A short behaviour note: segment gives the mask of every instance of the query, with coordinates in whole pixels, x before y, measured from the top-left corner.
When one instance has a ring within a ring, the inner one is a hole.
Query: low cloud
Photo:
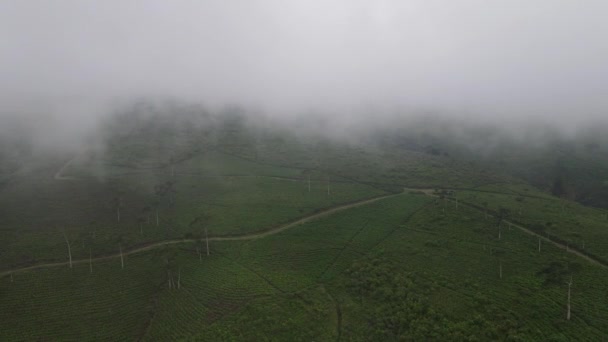
[[[62,139],[92,127],[99,117],[112,112],[116,105],[141,98],[168,97],[215,107],[234,102],[279,117],[316,111],[345,124],[429,113],[484,122],[526,124],[530,122],[549,122],[569,129],[606,117],[608,78],[608,22],[604,18],[608,5],[605,1],[512,1],[490,2],[481,0],[449,1],[278,0],[206,1],[29,1],[7,0],[0,3],[0,114],[4,119],[15,116],[38,122],[51,140]]]

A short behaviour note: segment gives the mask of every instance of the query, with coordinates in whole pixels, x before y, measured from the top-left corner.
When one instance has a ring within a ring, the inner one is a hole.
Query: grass
[[[507,337],[527,340],[596,339],[607,333],[608,315],[606,308],[608,271],[548,244],[538,254],[535,238],[515,228],[505,228],[500,241],[496,235],[496,227],[484,219],[483,213],[472,208],[448,206],[445,211],[424,195],[402,194],[306,223],[274,235],[248,241],[212,242],[211,256],[199,258],[197,251],[201,246],[191,243],[128,257],[125,270],[121,270],[119,260],[115,259],[94,265],[94,273],[90,276],[86,263],[73,269],[57,268],[15,274],[13,283],[6,276],[1,280],[4,321],[14,326],[0,331],[4,340],[17,339],[18,333],[29,332],[29,338],[44,335],[63,339],[75,337],[86,340],[104,321],[130,313],[134,315],[124,322],[130,329],[118,325],[104,331],[104,338],[118,339],[122,336],[143,336],[148,340],[186,339],[195,340],[265,340],[280,339],[303,340],[330,340],[338,336],[359,341],[380,336],[375,329],[384,323],[368,320],[376,308],[384,310],[392,295],[379,295],[378,289],[362,297],[353,287],[354,269],[371,261],[381,271],[370,271],[372,284],[376,276],[403,282],[408,294],[423,298],[428,308],[413,319],[423,319],[418,327],[430,327],[434,321],[456,336],[490,339]],[[541,271],[554,261],[579,266],[573,277],[572,321],[565,321],[565,284],[545,285]],[[62,325],[80,315],[86,316],[79,329]],[[414,336],[418,333],[442,331],[403,329],[401,336]],[[385,279],[378,286],[392,283]],[[503,278],[498,277],[501,263]],[[42,320],[46,316],[54,316],[52,320]],[[180,289],[175,288],[179,277]]]
[[[577,203],[542,194],[538,194],[534,192],[522,193],[498,192],[490,193],[464,190],[455,192],[455,197],[464,202],[472,203],[481,207],[487,206],[488,210],[495,212],[504,207],[510,211],[510,217],[514,220],[522,223],[544,236],[556,238],[574,248],[602,259],[608,262],[608,236],[605,231],[608,224],[608,217],[605,210],[586,207]]]
[[[74,269],[64,268],[53,268],[14,274],[12,283],[8,277],[4,277],[0,283],[1,322],[0,339],[5,341],[46,339],[55,340],[133,340],[144,330],[153,299],[161,286],[162,268],[158,267],[160,260],[152,255],[131,256],[127,261],[128,268],[120,269],[120,261],[114,260],[102,263],[95,263],[93,273],[89,274],[89,265],[77,265]]]
[[[1,192],[0,205],[4,220],[0,225],[1,246],[0,259],[4,268],[41,262],[66,260],[67,250],[63,232],[71,243],[74,258],[86,258],[91,252],[94,256],[116,253],[120,247],[126,249],[152,242],[187,237],[202,237],[206,228],[211,236],[233,235],[265,230],[326,208],[386,193],[370,186],[339,179],[330,180],[330,195],[327,194],[327,180],[312,172],[309,192],[307,180],[283,177],[303,172],[301,170],[266,167],[266,171],[253,167],[259,164],[227,156],[227,164],[236,160],[238,167],[253,173],[239,176],[187,172],[187,166],[179,164],[180,172],[175,177],[158,170],[148,170],[129,174],[117,173],[110,178],[98,179],[90,177],[67,181],[58,181],[51,178],[55,169],[43,170],[16,180]],[[175,194],[157,197],[153,188],[168,181],[174,182]],[[120,203],[120,222],[117,213],[117,203]],[[158,210],[159,224],[155,224]]]
[[[289,134],[262,130],[244,132],[239,121],[214,123],[216,129],[206,132],[168,120],[158,127],[148,127],[142,132],[127,127],[102,156],[87,155],[76,158],[63,173],[70,181],[56,181],[52,176],[65,164],[66,158],[51,160],[9,178],[0,193],[0,259],[3,269],[45,261],[67,261],[65,233],[75,260],[114,253],[150,243],[186,237],[196,241],[165,245],[126,257],[124,270],[118,257],[93,262],[93,274],[86,263],[15,272],[0,278],[0,340],[180,340],[273,340],[316,341],[335,340],[511,340],[599,340],[608,334],[608,270],[546,242],[538,252],[538,238],[503,223],[499,239],[496,219],[484,216],[484,207],[493,213],[507,207],[512,220],[582,250],[606,259],[606,212],[554,198],[524,183],[499,174],[481,171],[441,154],[434,155],[385,144],[363,149],[356,144],[340,144],[321,139],[307,141]],[[327,208],[403,190],[403,186],[453,188],[460,205],[411,191],[307,221],[274,234],[238,241],[210,241],[210,256],[205,256],[204,229],[212,236],[235,236],[265,231]],[[565,320],[567,282],[572,275],[572,320]],[[174,193],[162,196],[154,190],[172,181]]]

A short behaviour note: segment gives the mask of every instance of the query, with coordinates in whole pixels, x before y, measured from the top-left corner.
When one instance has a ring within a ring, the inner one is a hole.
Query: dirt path
[[[366,205],[383,199],[400,195],[401,193],[396,194],[391,194],[367,199],[352,203],[342,205],[311,214],[286,224],[281,225],[269,230],[235,236],[219,237],[210,237],[208,241],[230,241],[251,240],[276,234],[286,230],[337,212],[360,206]],[[151,250],[164,246],[199,241],[198,239],[176,239],[157,242],[123,252],[123,256],[126,256]],[[13,273],[43,268],[69,265],[69,261],[64,262],[44,263],[1,272],[0,277],[8,276]],[[80,259],[71,261],[73,265],[102,261],[121,257],[119,252],[114,254],[98,257],[91,259]]]
[[[576,250],[569,248],[565,245],[557,242],[541,235],[525,227],[515,223],[508,220],[503,220],[510,224],[514,227],[516,227],[525,232],[531,235],[535,236],[556,246],[561,249],[563,249],[570,253],[574,254],[582,258],[583,258],[592,263],[600,266],[604,268],[608,269],[608,267],[604,264]]]
[[[590,262],[603,268],[608,269],[607,265],[574,249],[570,248],[566,245],[539,234],[528,228],[524,226],[511,221],[504,218],[504,221],[530,235],[535,236],[540,239],[550,243],[557,247],[582,258]],[[404,191],[417,191],[422,192],[430,196],[439,197],[434,193],[434,189],[420,189],[404,188]],[[456,201],[452,199],[445,197],[451,202],[460,204],[476,210],[481,211],[480,209],[468,203],[460,201]],[[497,217],[493,213],[488,213],[491,217]]]
[[[54,178],[56,180],[66,181],[67,180],[76,180],[76,178],[67,176],[63,176],[63,174],[65,171],[71,164],[76,158],[76,156],[69,160],[55,173]]]

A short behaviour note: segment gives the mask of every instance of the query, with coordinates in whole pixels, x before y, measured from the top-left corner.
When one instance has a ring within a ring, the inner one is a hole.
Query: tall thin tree
[[[502,271],[502,263],[500,260],[499,265],[499,278],[502,279],[503,272]]]
[[[69,267],[72,268],[72,261],[71,248],[70,243],[68,239],[66,233],[65,235],[65,231],[63,231],[63,235],[66,243],[67,244],[69,260]]]
[[[572,276],[570,276],[570,278],[569,282],[567,282],[568,287],[567,302],[567,317],[566,315],[567,320],[570,320],[571,316],[571,288],[573,281]]]
[[[124,269],[124,258],[121,244],[119,244],[120,253],[121,263],[121,268]]]
[[[209,246],[209,242],[207,228],[205,228],[206,245],[206,251],[208,257],[210,255]]]

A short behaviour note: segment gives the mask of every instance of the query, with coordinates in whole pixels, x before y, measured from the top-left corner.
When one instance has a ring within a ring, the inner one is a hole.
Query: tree
[[[168,201],[168,205],[172,205],[174,200],[173,197],[176,192],[175,187],[175,182],[171,181],[166,181],[155,186],[154,190],[157,197],[157,207],[156,211],[157,217],[157,227],[158,225],[158,206],[164,202]]]
[[[206,251],[208,257],[210,255],[209,246],[209,242],[207,228],[205,228],[205,232],[206,246]]]
[[[63,230],[63,234],[65,241],[67,245],[69,260],[69,267],[72,268],[72,261],[71,248],[70,243],[67,236],[65,232],[65,230]]]
[[[202,237],[204,232],[206,248],[206,253],[208,257],[210,253],[209,248],[209,240],[208,233],[206,225],[209,223],[210,217],[210,216],[205,213],[201,215],[196,217],[190,224],[191,227],[196,230],[200,229],[199,232],[201,233],[196,233],[197,236]],[[200,251],[199,253],[199,259],[200,257]],[[201,243],[202,245],[202,240]]]
[[[176,259],[175,253],[171,252],[168,249],[164,251],[166,254],[165,258],[167,270],[167,277],[168,285],[169,289],[177,289],[181,288],[181,269],[178,265]],[[177,274],[177,283],[174,279],[174,274],[178,273]],[[176,271],[177,268],[177,272]]]
[[[539,271],[537,272],[537,276],[541,276],[544,277],[543,285],[548,286],[560,286],[565,283],[567,283],[566,279],[571,277],[575,274],[579,272],[582,267],[579,263],[573,262],[566,262],[554,261]]]
[[[503,207],[500,207],[498,213],[497,217],[498,219],[497,227],[498,229],[498,238],[500,241],[501,237],[501,222],[507,218],[510,214],[510,210]]]
[[[485,201],[481,204],[483,204],[484,210],[485,219],[489,218],[488,217],[488,203],[489,202]]]
[[[120,222],[120,208],[122,204],[122,198],[118,197],[116,198],[115,198],[117,213],[117,222]]]
[[[311,192],[311,175],[312,171],[308,169],[307,169],[303,171],[302,172],[302,177],[303,179],[307,179],[308,185],[308,192]]]
[[[506,251],[502,249],[492,249],[491,251],[491,255],[492,254],[497,258],[499,271],[499,279],[502,279],[503,277],[503,269],[502,260],[506,253]]]
[[[499,261],[499,278],[502,279],[502,261]]]
[[[439,195],[439,199],[441,204],[442,210],[442,212],[445,216],[445,206],[446,196],[445,191],[441,191]]]
[[[570,320],[571,316],[571,288],[573,281],[572,275],[571,275],[569,280],[566,284],[568,285],[567,300],[567,320]]]
[[[150,214],[152,210],[152,208],[148,205],[147,205],[142,208],[142,214],[146,219],[147,224],[150,224]]]
[[[124,269],[124,258],[122,249],[122,245],[120,243],[119,246],[120,253],[121,263],[121,268]]]
[[[113,181],[110,183],[110,187],[113,194],[113,196],[110,201],[110,205],[114,207],[116,211],[117,222],[120,222],[121,216],[120,210],[123,206],[124,204],[123,202],[125,194],[125,190],[121,187],[121,184],[117,181]]]
[[[145,221],[146,220],[142,217],[139,217],[137,221],[140,229],[140,236],[143,236],[143,225]]]

